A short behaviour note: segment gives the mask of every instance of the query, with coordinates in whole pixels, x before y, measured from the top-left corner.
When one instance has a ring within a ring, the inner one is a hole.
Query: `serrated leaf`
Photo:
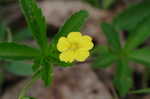
[[[3,59],[13,59],[20,60],[29,59],[33,59],[40,56],[40,52],[36,49],[28,46],[14,43],[7,43],[3,42],[5,43],[0,43],[0,58]]]
[[[97,68],[106,68],[110,66],[115,60],[116,62],[116,58],[118,58],[112,54],[106,46],[97,46],[93,51],[92,53],[93,59],[92,67]]]
[[[105,35],[107,39],[107,41],[112,50],[116,52],[117,51],[118,52],[121,48],[120,40],[119,35],[119,33],[115,30],[113,26],[104,22],[102,24],[101,22],[101,27],[103,31],[103,32]]]
[[[32,70],[32,64],[26,63],[22,61],[23,62],[17,61],[11,61],[13,62],[9,62],[9,64],[8,64],[4,67],[7,71],[12,73],[16,75],[23,76],[27,76],[32,75],[33,71]]]
[[[144,41],[150,37],[150,27],[149,29],[150,25],[150,20],[148,17],[144,22],[143,24],[139,25],[135,31],[133,32],[135,32],[134,35],[130,35],[125,45],[125,49],[130,51],[131,50],[137,47],[141,44],[145,42]]]
[[[150,10],[149,12],[150,8],[150,3],[148,2],[142,2],[144,3],[135,4],[130,6],[122,12],[117,16],[115,17],[117,18],[114,18],[113,22],[116,27],[118,28],[116,29],[123,30],[130,30],[134,28],[141,22],[146,18],[148,18],[150,15]]]
[[[20,3],[22,11],[25,17],[30,29],[31,29],[32,32],[34,37],[39,45],[43,52],[46,53],[47,51],[48,45],[48,41],[46,35],[46,31],[47,33],[46,28],[47,28],[45,19],[40,8],[37,5],[35,0],[20,0]]]
[[[41,65],[42,69],[41,70],[41,75],[42,79],[44,82],[45,86],[49,86],[52,82],[53,78],[53,65],[46,60],[43,60],[42,64]]]
[[[119,60],[117,63],[116,72],[115,76],[114,83],[120,95],[121,96],[125,96],[129,91],[132,86],[132,82],[131,73],[132,72],[129,66],[128,67],[128,63],[124,58],[123,60]]]
[[[144,48],[132,51],[129,55],[130,56],[128,56],[130,60],[137,62],[141,64],[143,64],[147,66],[150,66],[150,48],[148,47],[146,48]]]
[[[80,11],[76,13],[71,16],[60,29],[59,31],[55,36],[52,41],[50,45],[50,52],[48,53],[54,53],[52,54],[51,54],[53,58],[59,60],[59,57],[58,57],[60,53],[58,51],[56,46],[57,46],[58,39],[63,36],[67,36],[70,32],[79,32],[81,28],[85,22],[88,16],[88,13],[85,11]]]

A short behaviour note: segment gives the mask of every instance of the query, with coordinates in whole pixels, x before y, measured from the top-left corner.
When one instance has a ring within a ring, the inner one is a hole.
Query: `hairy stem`
[[[25,95],[28,89],[34,84],[36,80],[38,80],[40,76],[38,75],[40,70],[36,71],[38,72],[35,72],[31,80],[28,82],[27,83],[23,89],[22,89],[18,98],[18,99],[22,99]]]

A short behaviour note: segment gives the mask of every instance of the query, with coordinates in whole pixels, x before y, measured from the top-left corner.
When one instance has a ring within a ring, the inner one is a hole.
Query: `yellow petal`
[[[92,38],[89,36],[83,36],[80,41],[79,44],[80,48],[82,49],[89,50],[93,48],[94,44],[93,45]]]
[[[68,40],[66,39],[68,38],[62,37],[58,40],[57,47],[57,49],[61,52],[65,51],[66,50],[70,47],[70,44]]]
[[[63,52],[62,52],[59,57],[61,61],[67,62],[71,62],[70,63],[74,61],[75,57],[75,52],[70,50],[67,51]]]
[[[89,55],[89,51],[83,50],[77,50],[76,53],[76,57],[75,58],[76,60],[81,62],[85,61],[88,57]]]
[[[92,41],[92,38],[90,36],[86,35],[82,37],[85,39],[89,39],[87,40]]]
[[[82,36],[80,32],[72,32],[70,33],[69,34],[67,37],[69,40],[69,41],[74,43],[75,42],[81,41],[80,40]]]

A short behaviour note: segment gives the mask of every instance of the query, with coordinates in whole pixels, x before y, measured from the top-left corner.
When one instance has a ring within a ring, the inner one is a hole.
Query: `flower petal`
[[[75,57],[75,52],[70,50],[67,51],[63,52],[62,52],[59,57],[61,61],[67,62],[71,62],[70,63],[74,61]]]
[[[81,41],[80,40],[82,36],[80,32],[72,32],[70,33],[69,34],[67,37],[69,40],[69,41],[74,43],[75,42]]]
[[[79,45],[81,49],[89,50],[93,48],[94,44],[93,45],[92,38],[89,36],[83,36],[81,40],[80,41]]]
[[[58,41],[57,45],[57,49],[61,52],[65,51],[66,50],[70,47],[70,44],[67,38],[63,37],[61,37]]]
[[[89,51],[85,50],[77,50],[76,53],[76,57],[75,58],[76,60],[81,62],[85,61],[88,57],[89,55]]]
[[[86,35],[82,37],[85,39],[89,39],[87,40],[92,41],[92,38],[90,36]]]

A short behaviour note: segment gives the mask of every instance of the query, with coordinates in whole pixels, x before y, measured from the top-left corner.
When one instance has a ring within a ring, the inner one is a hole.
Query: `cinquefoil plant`
[[[101,23],[101,28],[106,37],[108,44],[108,46],[97,46],[94,51],[93,53],[94,59],[93,66],[97,68],[101,68],[101,67],[105,68],[111,65],[112,64],[116,64],[116,72],[114,78],[114,83],[118,91],[121,96],[125,96],[129,91],[132,87],[132,71],[129,63],[131,62],[135,62],[141,64],[145,66],[150,66],[150,49],[149,47],[139,48],[139,47],[144,41],[150,37],[150,3],[149,1],[137,4],[131,5],[130,6],[130,7],[126,9],[117,16],[116,16],[111,24],[109,24],[105,22]],[[129,32],[129,36],[124,44],[121,43],[119,33],[123,32],[124,30]],[[145,90],[134,91],[131,93],[150,92],[150,90],[148,89],[143,89]]]
[[[44,82],[46,86],[50,85],[53,79],[53,69],[56,64],[64,67],[71,66],[74,60],[78,61],[82,61],[86,60],[89,55],[89,50],[93,48],[92,38],[86,35],[81,35],[80,30],[82,26],[85,22],[87,17],[88,17],[88,13],[85,11],[80,11],[72,15],[59,30],[59,32],[55,35],[50,44],[48,42],[47,35],[46,37],[47,30],[46,32],[47,28],[46,22],[41,10],[37,5],[35,0],[19,0],[20,6],[29,27],[32,33],[34,38],[39,46],[39,48],[35,48],[25,45],[12,42],[8,43],[9,42],[1,42],[0,45],[0,57],[1,59],[20,60],[32,60],[33,62],[33,69],[34,73],[31,80],[27,84],[23,89],[20,94],[18,98],[19,99],[34,99],[36,98],[25,96],[25,95],[28,89],[37,79],[41,78]]]

